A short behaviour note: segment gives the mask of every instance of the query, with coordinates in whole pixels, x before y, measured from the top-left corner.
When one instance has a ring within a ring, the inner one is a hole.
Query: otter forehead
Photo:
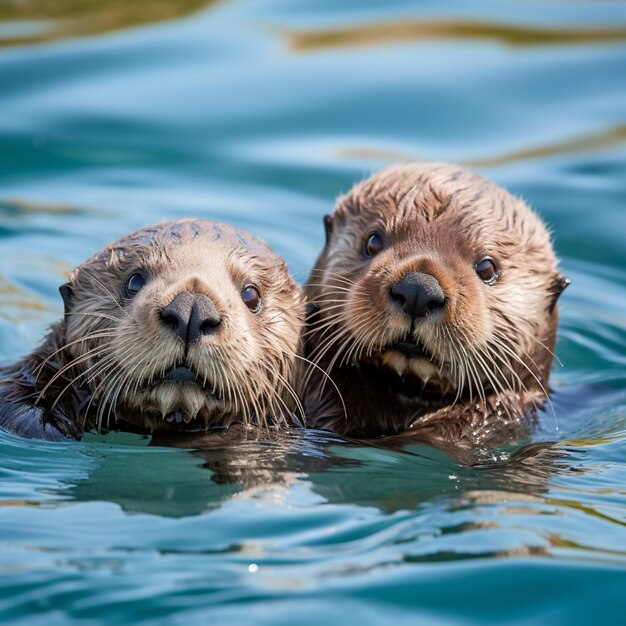
[[[447,164],[416,163],[391,167],[375,174],[353,188],[350,195],[357,205],[371,206],[375,209],[393,204],[398,212],[398,218],[418,214],[428,223],[445,214],[454,199],[458,205],[479,203],[486,198],[490,205],[495,199],[509,196],[506,192],[492,183],[471,172]]]
[[[149,247],[175,248],[181,244],[187,244],[191,242],[219,243],[230,248],[239,248],[251,254],[273,254],[270,248],[261,239],[254,237],[227,224],[196,219],[183,219],[174,221],[165,222],[152,226],[146,227],[124,236],[109,246],[111,248],[122,248],[135,245]]]
[[[122,269],[134,264],[165,263],[175,262],[191,269],[194,266],[210,264],[210,260],[221,260],[245,258],[261,264],[266,268],[283,262],[264,241],[226,224],[196,219],[183,219],[146,227],[124,236],[106,247],[82,264],[78,269],[95,264]],[[215,255],[216,250],[223,254]]]
[[[433,250],[440,247],[444,253],[453,249],[470,254],[498,254],[505,258],[516,254],[522,249],[532,254],[536,253],[539,260],[557,263],[551,251],[549,234],[543,223],[526,204],[503,189],[473,173],[447,164],[418,163],[389,168],[356,185],[346,196],[340,199],[335,214],[339,227],[345,226],[356,235],[378,231],[394,239],[395,247],[415,252],[421,249]]]

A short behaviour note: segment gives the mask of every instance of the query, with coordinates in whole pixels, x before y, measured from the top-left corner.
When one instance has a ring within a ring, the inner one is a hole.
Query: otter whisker
[[[351,293],[354,288],[341,285],[325,285],[326,292],[325,290],[325,295],[339,295],[343,293]]]
[[[115,370],[114,368],[109,368],[104,375],[94,391],[93,398],[99,397],[99,403],[96,412],[96,427],[99,433],[102,429],[103,414],[105,409],[108,405],[108,400],[111,388],[110,381],[111,375],[115,379],[121,375],[119,370]],[[101,397],[97,395],[99,389],[102,388],[102,392]]]
[[[40,395],[41,396],[46,393],[49,387],[68,371],[91,357],[100,355],[96,351],[102,348],[108,349],[112,346],[112,341],[96,346],[85,353],[81,354],[79,358],[75,358],[68,362],[59,370],[55,374],[48,382],[42,391]],[[70,342],[67,346],[85,341],[90,340],[92,336],[86,336],[74,342]],[[98,333],[96,337],[97,339],[109,337],[114,337],[115,335],[104,334],[102,335]],[[124,341],[120,345],[122,346],[128,341]],[[35,402],[38,403],[39,399]]]
[[[272,385],[267,385],[267,390],[270,394],[271,398],[267,412],[272,414],[273,418],[279,422],[277,423],[287,424],[288,422],[287,416],[291,416],[292,412],[283,397],[279,394],[275,388],[275,383]],[[276,400],[282,408],[274,406],[274,400]],[[265,367],[267,372],[271,375],[272,371]],[[299,403],[299,400],[293,391],[295,400],[296,398]],[[287,389],[284,385],[282,389]]]
[[[102,360],[94,363],[85,370],[72,378],[69,382],[57,395],[54,401],[51,405],[50,410],[53,410],[57,405],[64,393],[78,382],[82,378],[89,375],[95,369],[101,366]]]
[[[104,283],[97,278],[91,273],[90,279],[96,282],[100,286],[101,286],[106,293],[122,312],[124,316],[128,316],[128,312],[124,309],[117,299]]]
[[[116,362],[112,353],[104,361],[100,369],[90,376],[90,382],[95,381],[98,376],[102,378],[93,391],[91,398],[85,412],[85,418],[88,414],[95,399],[99,401],[99,405],[96,414],[96,424],[99,431],[101,428],[102,412],[106,404],[108,392],[107,391],[107,382],[114,370]],[[121,345],[122,357],[123,358],[128,356],[133,347],[131,338],[127,338]],[[99,392],[102,388],[105,394],[100,399]],[[107,359],[111,359],[109,362]]]
[[[487,405],[486,394],[478,369],[478,364],[474,360],[470,359],[468,354],[466,361],[471,378],[476,386],[476,388],[479,398],[485,408]],[[460,331],[460,335],[466,342],[471,345],[464,331]]]
[[[302,404],[298,396],[293,388],[289,383],[279,372],[275,372],[277,376],[279,381],[281,381],[284,387],[288,393],[293,399],[296,404],[296,407],[299,411],[305,421],[306,415]]]
[[[68,311],[65,315],[68,317],[92,317],[98,319],[103,319],[111,321],[115,323],[120,322],[122,318],[100,312],[100,313],[85,311]]]
[[[338,326],[327,332],[331,334],[323,333],[327,336],[322,335],[319,340],[319,345],[310,353],[311,360],[319,362],[330,348],[340,341],[341,338],[349,334],[349,329]]]
[[[336,351],[329,364],[326,369],[327,374],[331,372],[335,364],[342,354],[345,349],[349,346],[351,341],[352,341],[352,337],[348,334],[347,338],[338,346]],[[325,386],[327,378],[325,378],[322,382],[320,386],[320,390],[319,399],[322,396]]]
[[[314,350],[310,355],[311,361],[319,364],[327,352],[346,337],[350,336],[349,330],[340,328],[332,334],[332,335],[319,345],[318,349]],[[309,367],[303,382],[304,386],[307,385],[313,372],[313,370]]]
[[[495,371],[492,371],[482,354],[481,350],[474,350],[473,354],[479,365],[481,365],[484,373],[490,385],[496,392],[499,388],[502,393],[508,391],[508,387],[504,386],[508,382],[500,370],[499,370],[504,379],[504,384],[499,380],[497,378]]]
[[[323,277],[328,276],[332,278],[351,285],[356,285],[356,282],[352,280],[347,277],[330,271],[326,269],[322,270],[315,268],[313,268],[310,273],[317,276]]]
[[[460,353],[455,341],[454,341],[450,330],[446,326],[442,326],[442,332],[446,335],[448,340],[447,344],[450,356],[449,359],[452,365],[451,372],[452,377],[456,380],[457,391],[452,403],[454,405],[459,401],[466,383],[466,370],[463,358]]]
[[[528,371],[531,376],[535,381],[544,395],[551,409],[554,418],[557,437],[559,433],[558,419],[555,408],[551,400],[548,392],[542,383],[533,371],[524,363],[522,359],[505,345],[501,344],[501,348],[504,350],[523,367]],[[526,353],[525,356],[531,360],[536,367],[536,364]]]
[[[96,347],[83,354],[79,357],[69,362],[54,374],[44,387],[37,397],[34,404],[37,405],[43,398],[45,394],[56,381],[70,370],[85,361],[97,355],[102,351],[106,349],[106,346],[96,346]]]
[[[312,335],[319,334],[318,340],[322,340],[327,334],[337,328],[338,323],[341,319],[343,317],[342,313],[338,313],[333,316],[329,317],[325,322],[313,327],[303,335],[306,337]]]
[[[65,344],[53,352],[44,359],[41,362],[38,366],[33,369],[36,379],[38,378],[46,364],[56,355],[70,347],[77,344],[95,339],[108,337],[112,337],[115,335],[114,331],[106,330],[102,330],[85,336],[71,342]]]

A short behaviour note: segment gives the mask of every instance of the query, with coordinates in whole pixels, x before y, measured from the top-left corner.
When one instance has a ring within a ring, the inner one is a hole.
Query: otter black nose
[[[404,275],[390,288],[391,299],[395,302],[413,319],[423,317],[431,311],[442,308],[445,302],[445,296],[439,283],[433,275],[416,272],[412,272]]]
[[[160,317],[162,322],[169,327],[187,344],[197,341],[201,336],[209,334],[221,324],[221,318],[215,304],[206,295],[182,291],[175,296],[170,303],[160,310]]]

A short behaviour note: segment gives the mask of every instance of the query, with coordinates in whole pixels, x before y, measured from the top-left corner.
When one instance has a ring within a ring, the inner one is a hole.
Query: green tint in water
[[[6,363],[29,351],[63,310],[56,290],[69,269],[118,235],[150,222],[190,215],[224,220],[260,234],[285,256],[297,278],[304,279],[323,241],[322,216],[353,182],[393,160],[423,158],[463,162],[526,198],[551,225],[565,273],[574,281],[564,297],[552,404],[542,417],[531,447],[486,457],[480,467],[463,467],[441,452],[416,446],[396,451],[351,445],[317,433],[290,433],[263,441],[202,443],[197,451],[159,447],[132,435],[93,436],[81,444],[47,444],[0,434],[0,612],[4,623],[61,624],[91,620],[124,623],[417,623],[562,623],[619,621],[626,584],[626,135],[626,7],[616,2],[410,2],[297,2],[0,2],[0,355]]]

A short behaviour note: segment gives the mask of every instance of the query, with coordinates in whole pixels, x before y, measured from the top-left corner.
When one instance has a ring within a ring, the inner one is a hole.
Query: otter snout
[[[221,322],[221,317],[213,301],[207,295],[183,291],[177,294],[168,305],[160,309],[160,320],[167,327],[171,329],[188,345],[213,332],[218,328]]]
[[[437,279],[432,275],[419,272],[411,272],[404,275],[390,288],[389,293],[390,298],[394,304],[402,309],[413,320],[424,317],[430,312],[443,308],[445,301],[445,295]]]

